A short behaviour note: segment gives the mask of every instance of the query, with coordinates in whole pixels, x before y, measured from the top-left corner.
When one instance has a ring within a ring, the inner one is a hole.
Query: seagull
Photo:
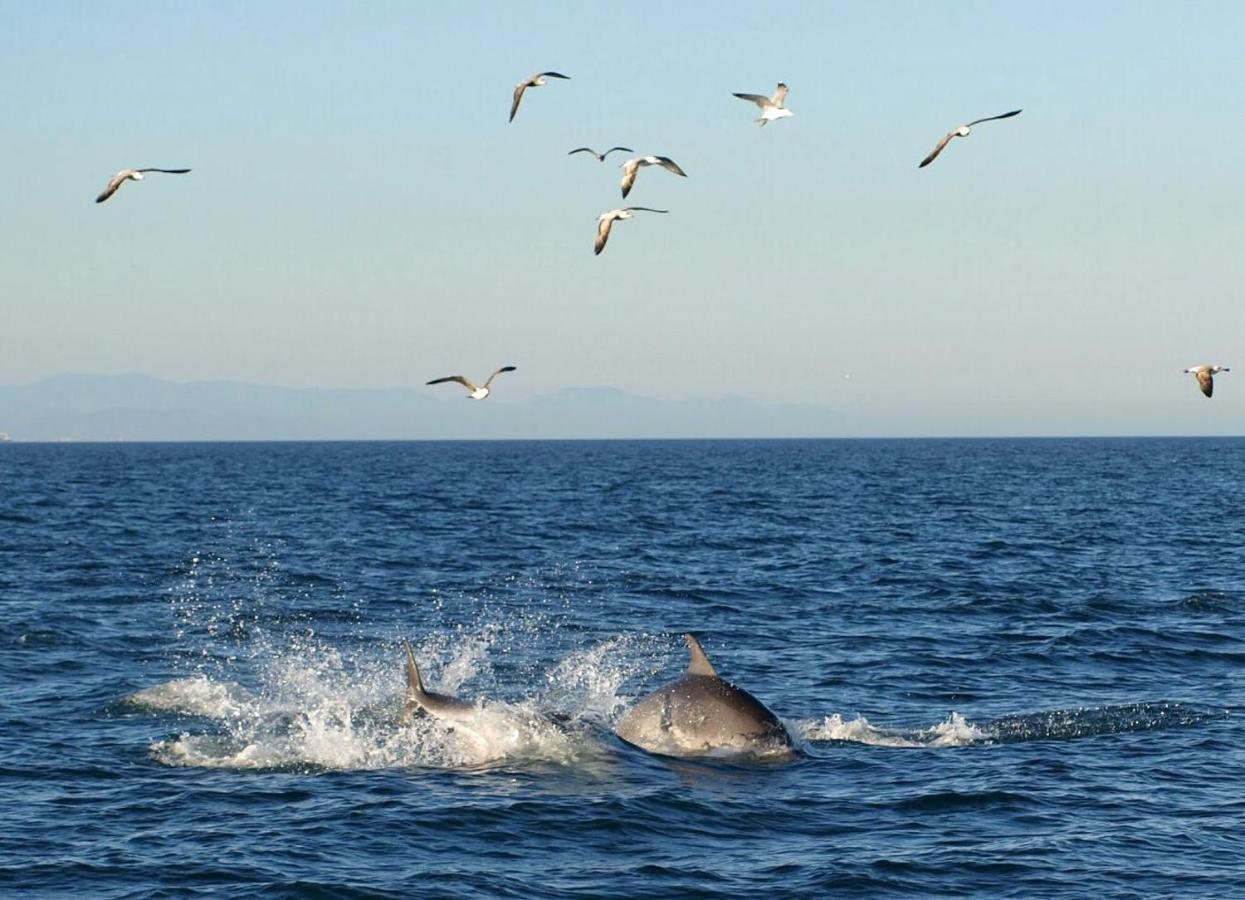
[[[652,165],[659,165],[675,174],[686,177],[686,173],[671,159],[667,157],[650,155],[628,160],[622,164],[623,174],[621,183],[622,197],[627,197],[637,176],[639,168]]]
[[[582,147],[568,152],[568,156],[576,153],[587,152],[591,154],[600,162],[604,162],[605,158],[611,153],[615,151],[634,152],[629,148],[618,146],[611,148],[604,153],[600,154],[588,147]]]
[[[732,93],[735,97],[755,103],[761,110],[761,117],[756,120],[760,126],[764,126],[770,121],[785,117],[794,116],[793,112],[785,108],[784,104],[788,91],[788,86],[780,81],[772,97],[767,97],[758,94],[740,93]]]
[[[143,168],[141,169],[124,169],[120,171],[110,179],[102,193],[96,199],[95,203],[102,203],[111,197],[121,186],[127,180],[141,181],[147,172],[157,172],[171,174],[188,174],[192,169],[181,169]]]
[[[1214,388],[1213,375],[1223,372],[1231,371],[1229,367],[1220,365],[1201,365],[1187,368],[1183,372],[1194,374],[1197,380],[1201,392],[1208,398],[1212,397]]]
[[[608,240],[613,222],[617,220],[623,220],[631,218],[634,211],[647,211],[665,214],[669,211],[642,207],[628,207],[611,210],[598,216],[598,233],[595,244],[594,255],[599,255],[603,250]]]
[[[512,122],[518,110],[524,91],[529,87],[542,86],[546,84],[545,77],[553,77],[569,81],[569,77],[556,72],[549,71],[534,75],[517,85],[514,91],[509,121]]]
[[[516,366],[503,366],[492,373],[482,387],[477,385],[469,379],[461,375],[455,375],[434,379],[425,384],[432,385],[448,382],[456,382],[466,387],[469,392],[468,399],[483,400],[490,394],[490,385],[499,374],[516,371]]]
[[[1022,110],[1018,109],[999,115],[977,119],[959,127],[946,134],[939,142],[926,158],[922,160],[918,167],[925,167],[934,160],[954,137],[964,137],[970,134],[971,127],[980,123],[990,121],[1008,118],[1019,114]]]

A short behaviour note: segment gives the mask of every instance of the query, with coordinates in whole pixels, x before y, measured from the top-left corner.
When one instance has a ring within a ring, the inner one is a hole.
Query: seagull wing
[[[570,80],[569,76],[564,75],[556,72],[548,71],[549,72],[544,72],[532,77],[536,78],[543,77],[553,77],[565,80]]]
[[[773,105],[772,101],[767,97],[761,95],[745,93],[732,93],[735,97],[755,103],[763,110],[767,107]]]
[[[435,379],[425,383],[428,385],[433,385],[448,382],[457,382],[473,392],[479,388],[469,379],[461,375],[454,375]]]
[[[1203,394],[1208,398],[1213,395],[1213,372],[1207,367],[1203,367],[1198,369],[1195,373],[1199,386]]]
[[[172,174],[185,174],[191,172],[191,169],[174,169],[152,168],[145,168],[136,170],[141,173],[152,172],[156,172]]]
[[[686,173],[672,160],[666,157],[660,156],[654,157],[656,163],[675,174],[686,177]]]
[[[598,223],[598,232],[594,247],[594,255],[599,255],[605,247],[608,240],[613,223],[616,217],[613,213],[608,213],[599,218]]]
[[[615,151],[632,152],[631,148],[617,146],[611,148],[601,155],[602,162],[606,156]]]
[[[512,122],[517,112],[524,92],[530,83],[525,81],[517,86],[514,91],[512,105],[509,118],[509,121]]]
[[[102,203],[111,197],[128,178],[128,169],[112,177],[107,184],[105,188],[97,197],[95,203]]]
[[[602,157],[589,147],[582,147],[568,152],[568,155],[572,155],[576,153],[587,152],[593,155],[599,159]]]
[[[516,366],[503,366],[492,373],[484,384],[484,388],[488,388],[497,375],[508,372],[516,371]]]
[[[624,210],[629,212],[638,211],[646,211],[665,214],[669,212],[668,210],[664,210],[644,207],[628,207]]]
[[[981,118],[968,123],[968,128],[983,122],[1009,118],[1019,114],[1022,110],[1019,109],[1002,114],[983,118]]]
[[[788,87],[785,83],[779,82],[775,92],[770,101],[772,105],[780,109],[784,107],[785,99],[788,93]]]
[[[620,183],[622,196],[623,198],[627,197],[634,183],[638,173],[640,164],[638,160],[632,160],[623,164],[623,176]]]
[[[932,163],[943,150],[955,135],[954,131],[946,134],[938,143],[935,147],[920,163],[918,167],[924,167]]]

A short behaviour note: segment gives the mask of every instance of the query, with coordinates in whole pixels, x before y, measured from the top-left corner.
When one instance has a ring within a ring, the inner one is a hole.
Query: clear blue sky
[[[143,372],[174,379],[237,379],[295,386],[415,386],[433,376],[519,365],[506,394],[522,399],[577,383],[689,397],[729,394],[863,411],[920,432],[1009,432],[1240,433],[1245,411],[1245,115],[1245,5],[1237,3],[894,3],[674,4],[21,3],[0,1],[0,143],[8,172],[0,214],[0,384],[62,372]],[[690,177],[644,170],[628,202],[672,211],[619,224],[604,255],[592,256],[596,215],[619,204],[617,155],[603,165],[567,149],[618,144],[675,158]],[[759,129],[733,91],[769,92],[783,79],[796,117]],[[943,133],[963,121],[1022,107],[1021,117],[982,126],[924,171],[915,165]],[[97,207],[92,198],[124,166],[194,167],[189,177],[154,176]],[[1208,403],[1180,370],[1198,362],[1238,363]],[[522,77],[550,68],[573,77],[529,93],[514,124],[506,124],[512,88]]]

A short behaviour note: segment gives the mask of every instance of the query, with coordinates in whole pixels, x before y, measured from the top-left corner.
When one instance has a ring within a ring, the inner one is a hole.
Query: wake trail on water
[[[806,720],[796,723],[796,732],[808,743],[850,742],[885,747],[908,748],[934,748],[1044,741],[1062,741],[1106,735],[1196,726],[1229,715],[1226,710],[1196,704],[1158,701],[1095,707],[1052,710],[997,718],[980,724],[971,723],[961,714],[952,711],[943,721],[927,727],[899,727],[875,725],[863,716],[845,720],[840,714],[828,715],[819,720]]]

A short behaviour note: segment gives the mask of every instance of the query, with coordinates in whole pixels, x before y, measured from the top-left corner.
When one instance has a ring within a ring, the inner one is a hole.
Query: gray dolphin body
[[[616,728],[616,733],[625,741],[653,753],[672,756],[692,756],[718,754],[753,756],[788,756],[795,752],[794,743],[778,717],[751,694],[719,677],[696,638],[688,633],[685,637],[691,654],[690,665],[685,675],[653,692],[630,709]]]
[[[454,697],[425,690],[409,641],[405,641],[407,687],[404,707],[398,723],[404,725],[410,722],[413,717],[423,714],[443,719],[465,719],[478,711],[475,704]]]

